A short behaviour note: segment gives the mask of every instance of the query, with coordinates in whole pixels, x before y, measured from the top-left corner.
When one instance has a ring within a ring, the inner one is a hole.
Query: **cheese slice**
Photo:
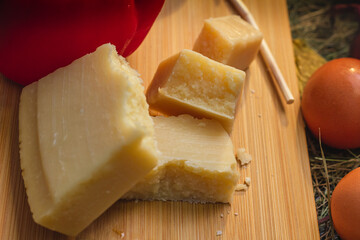
[[[152,109],[171,115],[190,114],[197,117],[215,119],[219,121],[229,133],[231,132],[235,115],[235,110],[237,101],[241,94],[245,77],[245,73],[237,69],[220,63],[210,59],[196,52],[184,49],[178,54],[167,59],[161,62],[153,79],[147,91],[147,99],[149,104]]]
[[[160,153],[158,164],[147,176],[122,198],[129,199],[172,200],[183,200],[193,202],[220,202],[227,203],[232,201],[233,194],[239,178],[239,175],[236,169],[237,164],[233,152],[233,146],[230,137],[221,125],[216,120],[196,119],[188,115],[181,115],[179,116],[166,117],[160,116],[154,117],[155,131],[155,137]]]
[[[77,60],[68,66],[57,70],[44,78],[24,88],[22,92],[20,104],[20,146],[21,166],[29,203],[35,221],[41,225],[56,231],[73,236],[81,231],[147,174],[157,163],[157,151],[155,147],[153,122],[148,113],[148,108],[139,76],[128,64],[125,59],[117,55],[115,47],[109,44],[105,44],[92,53]]]
[[[200,34],[197,39],[194,45],[193,50],[198,52],[210,58],[220,62],[242,70],[246,69],[254,59],[260,47],[263,36],[261,32],[245,21],[241,19],[238,15],[232,15],[218,18],[211,18],[206,20]]]

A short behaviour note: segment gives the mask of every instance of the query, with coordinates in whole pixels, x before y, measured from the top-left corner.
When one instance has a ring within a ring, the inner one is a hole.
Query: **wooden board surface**
[[[285,0],[246,0],[245,2],[257,21],[291,90],[295,97],[295,104],[287,105],[276,95],[277,88],[272,82],[261,57],[257,57],[248,70],[244,93],[238,107],[236,122],[232,137],[235,148],[244,147],[254,158],[248,167],[239,169],[242,183],[245,177],[251,177],[251,186],[247,192],[236,192],[233,204],[195,204],[176,202],[133,202],[119,201],[115,204],[76,238],[70,238],[43,228],[33,222],[27,201],[20,170],[18,148],[18,104],[21,87],[0,75],[0,239],[165,239],[319,239],[318,229],[303,122],[300,112],[300,105],[286,4]],[[230,3],[223,0],[167,0],[160,15],[144,43],[129,59],[131,66],[138,70],[147,87],[160,61],[186,48],[191,49],[206,18],[222,16],[235,13]],[[216,236],[217,231],[222,231],[222,236]]]

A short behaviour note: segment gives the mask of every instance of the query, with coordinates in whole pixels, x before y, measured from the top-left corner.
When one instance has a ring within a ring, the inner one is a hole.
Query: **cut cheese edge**
[[[218,18],[212,18],[205,20],[204,26],[194,45],[193,50],[198,52],[212,59],[217,61],[239,69],[244,70],[248,67],[255,57],[258,52],[263,36],[261,32],[245,21],[238,15],[232,15]]]
[[[153,122],[148,113],[148,109],[140,79],[135,71],[131,69],[125,59],[117,55],[115,47],[109,44],[105,44],[92,53],[81,58],[23,89],[20,104],[20,153],[22,170],[29,203],[35,221],[48,228],[72,236],[80,232],[155,167],[157,162],[157,151],[155,147]]]
[[[208,118],[218,120],[228,132],[231,132],[235,116],[235,111],[237,102],[241,95],[245,78],[245,73],[235,68],[219,63],[193,51],[184,49],[178,54],[167,59],[161,62],[153,79],[147,91],[147,99],[151,108],[169,115],[189,114],[201,118]]]
[[[166,117],[160,116],[154,117],[155,131],[155,137],[160,153],[158,164],[147,176],[126,194],[123,198],[128,199],[161,200],[183,200],[193,202],[216,202],[231,203],[234,191],[239,178],[239,174],[236,168],[237,164],[233,152],[233,146],[230,137],[221,125],[216,120],[196,119],[188,115],[181,115],[179,116]]]

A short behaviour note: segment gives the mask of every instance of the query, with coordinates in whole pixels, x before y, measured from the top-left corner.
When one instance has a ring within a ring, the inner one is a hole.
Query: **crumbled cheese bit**
[[[216,236],[221,236],[222,235],[222,231],[220,230],[219,229],[216,233]]]
[[[251,179],[249,178],[251,177],[245,177],[245,184],[248,186],[250,186]]]
[[[227,214],[230,214],[230,210],[227,210]]]
[[[244,148],[238,148],[237,151],[237,160],[239,160],[242,166],[243,165],[248,164],[252,159],[251,155],[247,153],[246,153]]]
[[[220,214],[220,217],[223,218],[225,216],[222,214]]]
[[[254,89],[249,90],[252,91],[250,92],[254,94],[255,92],[255,90]]]
[[[112,230],[117,234],[121,236],[120,237],[122,240],[125,236],[125,232],[115,229]]]
[[[234,213],[235,216],[239,216],[238,215],[237,211],[236,213]]]
[[[245,184],[237,184],[236,188],[235,186],[235,191],[246,191],[248,188],[249,187]]]

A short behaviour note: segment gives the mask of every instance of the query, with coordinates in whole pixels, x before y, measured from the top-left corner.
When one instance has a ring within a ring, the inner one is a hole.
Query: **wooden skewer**
[[[285,99],[287,104],[290,104],[294,102],[294,98],[286,83],[286,82],[270,50],[265,40],[264,38],[260,46],[260,51],[266,64],[272,72],[273,74],[274,79],[277,83]],[[240,16],[249,23],[257,29],[259,29],[259,28],[254,19],[252,15],[244,3],[240,0],[231,0],[232,3],[235,7],[239,13]]]

